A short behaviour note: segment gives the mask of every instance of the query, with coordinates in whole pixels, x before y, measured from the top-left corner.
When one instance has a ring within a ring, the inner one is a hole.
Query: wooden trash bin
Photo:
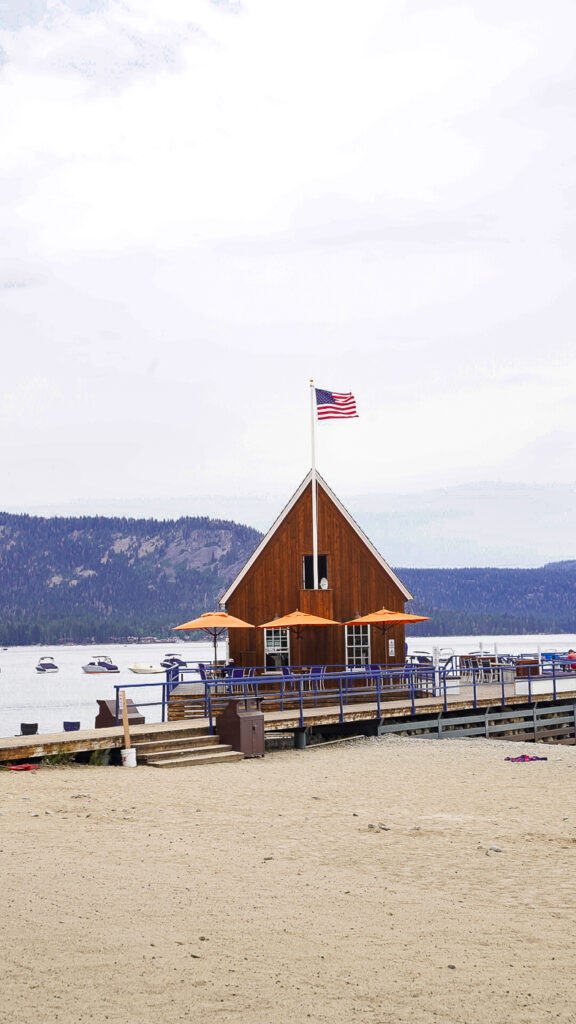
[[[539,663],[537,658],[524,658],[516,660],[516,677],[527,677],[529,674],[532,678],[538,675]]]
[[[242,752],[246,758],[264,756],[265,750],[264,721],[264,715],[261,709],[261,699],[252,697],[231,699],[217,719],[217,730],[222,742],[231,746],[236,751]]]
[[[102,700],[98,699],[99,712],[95,720],[95,728],[99,728],[114,727],[116,724],[121,725],[121,706],[119,709],[119,723],[115,722],[116,704],[115,700]],[[129,725],[145,724],[145,718],[131,699],[127,698],[127,708]]]

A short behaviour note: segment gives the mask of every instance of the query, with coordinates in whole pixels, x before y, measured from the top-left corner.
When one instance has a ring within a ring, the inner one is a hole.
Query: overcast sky
[[[360,419],[318,424],[318,468],[393,565],[538,564],[549,558],[574,557],[576,380],[575,309],[576,222],[576,6],[572,0],[356,0],[355,4],[318,0],[0,0],[0,329],[3,351],[0,390],[2,509],[27,511],[222,515],[266,529],[310,467],[309,378],[322,388],[354,392]]]

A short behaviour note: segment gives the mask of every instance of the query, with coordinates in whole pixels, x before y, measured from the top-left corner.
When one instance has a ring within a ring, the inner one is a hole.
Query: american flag
[[[326,390],[315,388],[318,420],[358,417],[355,400],[354,396],[350,393],[338,393]]]

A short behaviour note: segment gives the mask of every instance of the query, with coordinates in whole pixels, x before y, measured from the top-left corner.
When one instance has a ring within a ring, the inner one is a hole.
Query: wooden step
[[[193,766],[208,764],[238,761],[244,759],[244,754],[240,752],[234,751],[229,747],[223,749],[221,745],[220,748],[216,747],[208,748],[205,753],[200,753],[197,749],[191,755],[173,756],[163,759],[158,759],[146,761],[147,765],[151,767],[162,768]],[[217,753],[218,748],[223,752]]]
[[[179,747],[172,749],[163,748],[149,753],[145,752],[141,753],[137,750],[137,758],[142,763],[146,763],[186,756],[186,757],[196,755],[203,756],[209,754],[215,754],[227,752],[233,748],[229,745],[217,743],[203,746]]]
[[[198,735],[187,735],[175,737],[158,738],[150,741],[146,741],[141,743],[136,740],[133,744],[137,750],[138,756],[153,753],[157,751],[167,751],[176,750],[182,747],[188,748],[199,746],[207,746],[219,743],[219,738],[217,735],[203,734]]]

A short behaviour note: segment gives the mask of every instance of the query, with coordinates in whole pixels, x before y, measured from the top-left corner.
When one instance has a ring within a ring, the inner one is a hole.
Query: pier
[[[573,742],[576,738],[576,673],[552,670],[533,674],[530,666],[522,677],[503,668],[500,680],[451,674],[449,669],[420,667],[408,674],[404,665],[396,669],[335,674],[331,679],[325,676],[321,683],[299,673],[272,680],[266,677],[161,684],[163,712],[168,721],[131,726],[131,742],[149,763],[147,750],[187,751],[189,763],[198,763],[192,747],[213,744],[218,732],[218,716],[231,699],[240,697],[255,698],[263,711],[266,735],[293,733],[295,746],[302,747],[318,733],[347,735],[352,731],[368,734],[398,733],[453,738],[464,735],[537,740],[555,735],[558,741]],[[122,726],[114,727],[0,739],[0,763],[34,760],[64,753],[74,756],[100,750],[118,750],[125,745]],[[133,692],[145,684],[134,684],[123,688]],[[186,669],[178,677],[185,678]]]

